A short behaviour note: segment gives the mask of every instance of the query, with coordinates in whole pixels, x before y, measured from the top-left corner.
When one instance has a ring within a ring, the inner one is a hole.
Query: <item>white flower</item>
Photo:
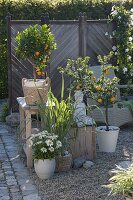
[[[110,37],[111,40],[113,38],[111,34]]]
[[[121,16],[119,16],[118,18],[120,21],[121,17]]]
[[[131,56],[128,56],[128,60],[131,60]]]
[[[129,51],[128,47],[126,50],[125,48],[125,52],[129,52]]]
[[[42,149],[41,147],[41,151],[44,153],[48,152],[47,151],[47,149],[43,147]]]
[[[114,51],[118,50],[117,49],[116,46],[113,46],[112,49]]]
[[[108,32],[107,33],[106,31],[105,36],[108,36]]]
[[[117,10],[115,10],[111,12],[111,15],[117,15],[118,14]]]
[[[58,148],[62,147],[62,143],[58,140],[56,143],[56,147]]]
[[[56,135],[54,135],[52,136],[53,140],[57,139],[59,137]]]
[[[44,142],[48,145],[46,146],[52,146],[53,144],[52,140],[49,139]]]
[[[115,5],[113,6],[112,7],[111,11],[114,11],[115,9]]]
[[[116,55],[117,55],[117,52],[113,53]]]
[[[115,35],[116,31],[114,31],[112,32],[113,36]]]
[[[54,152],[54,148],[52,147],[50,147],[49,150],[50,152]]]
[[[129,41],[131,42],[132,41],[132,37],[129,37]]]
[[[124,75],[128,70],[125,66],[123,69]]]
[[[39,141],[35,143],[35,145],[42,144],[42,141]]]
[[[133,12],[133,8],[132,7],[130,11]]]

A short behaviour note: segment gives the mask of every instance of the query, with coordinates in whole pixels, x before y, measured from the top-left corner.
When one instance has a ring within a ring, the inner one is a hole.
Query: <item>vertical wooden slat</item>
[[[8,91],[9,105],[9,109],[11,113],[12,103],[12,71],[11,56],[11,17],[10,13],[8,13],[7,18],[7,53],[8,69]]]
[[[86,26],[86,17],[84,12],[84,14],[80,13],[79,20],[79,56],[84,57],[86,56],[86,46],[87,48],[86,41],[87,36],[86,33],[87,35]]]

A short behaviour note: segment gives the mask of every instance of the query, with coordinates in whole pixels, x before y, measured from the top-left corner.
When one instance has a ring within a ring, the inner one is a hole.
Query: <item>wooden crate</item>
[[[73,158],[73,159],[78,157],[82,157],[89,160],[93,160],[96,156],[96,138],[95,127],[90,126],[86,127],[78,128],[77,131],[74,129],[71,130],[71,133],[70,146]]]

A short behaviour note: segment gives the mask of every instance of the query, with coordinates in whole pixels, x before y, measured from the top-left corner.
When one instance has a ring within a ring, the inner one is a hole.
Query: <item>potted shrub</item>
[[[64,78],[63,80],[61,96],[61,100],[59,100],[55,97],[51,91],[48,92],[48,106],[41,103],[38,104],[41,118],[42,126],[42,128],[45,128],[49,132],[53,132],[57,134],[60,141],[61,141],[62,145],[60,153],[60,155],[56,157],[56,171],[67,171],[70,169],[72,162],[72,157],[69,146],[69,132],[72,124],[73,118],[73,104],[71,100],[70,96],[66,99],[64,101]]]
[[[110,73],[111,68],[112,69],[114,70],[115,68],[114,66],[110,66],[108,63],[108,62],[113,54],[111,53],[107,56],[102,56],[104,57],[98,56],[98,59],[101,64],[101,73],[100,78],[96,79],[95,78],[93,90],[94,92],[94,93],[92,98],[96,100],[99,106],[103,106],[104,107],[105,121],[106,125],[104,126],[100,126],[96,128],[98,145],[99,145],[99,150],[103,152],[115,152],[117,141],[119,130],[119,128],[114,126],[109,126],[108,117],[108,112],[109,106],[110,106],[116,102],[116,99],[117,87],[119,79],[116,77],[115,77],[112,79],[106,76]]]
[[[34,162],[35,171],[40,179],[46,179],[50,178],[53,174],[55,170],[55,158],[59,153],[62,146],[62,144],[60,140],[58,140],[58,136],[54,134],[50,133],[49,133],[46,131],[42,131],[42,132],[35,134],[32,135],[30,139],[30,142],[33,148],[33,152]]]
[[[110,183],[105,187],[107,187],[112,190],[110,192],[111,195],[115,195],[118,194],[123,195],[125,200],[133,200],[133,164],[132,164],[126,169],[124,169],[118,166],[116,170],[113,170],[114,176],[109,179]]]
[[[54,37],[51,32],[49,27],[46,24],[41,26],[40,25],[36,25],[30,26],[26,29],[18,33],[16,37],[17,46],[16,50],[16,54],[19,58],[24,59],[31,59],[33,63],[33,74],[34,80],[32,79],[26,80],[28,79],[22,79],[22,84],[24,95],[26,99],[27,104],[34,104],[40,99],[38,93],[43,97],[44,102],[48,101],[47,100],[47,95],[49,84],[49,79],[47,76],[46,71],[44,72],[48,64],[52,50],[56,49],[56,44],[54,38]],[[36,75],[37,75],[44,79],[36,79]]]

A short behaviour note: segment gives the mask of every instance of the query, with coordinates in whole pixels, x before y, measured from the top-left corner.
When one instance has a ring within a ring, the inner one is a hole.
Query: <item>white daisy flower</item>
[[[47,149],[43,147],[42,149],[41,147],[41,151],[44,153],[48,152],[47,151]]]
[[[125,66],[123,69],[124,75],[128,70]]]
[[[129,52],[129,51],[128,47],[126,50],[125,48],[125,52]]]
[[[128,60],[131,60],[131,56],[128,56]]]
[[[108,36],[108,32],[107,33],[106,31],[105,36]]]
[[[52,146],[53,145],[53,141],[49,139],[44,142],[48,145],[46,146]]]
[[[132,41],[132,37],[129,37],[129,41],[131,42]]]
[[[117,49],[116,45],[115,47],[114,45],[112,48],[113,51],[116,51]]]
[[[50,152],[54,152],[54,148],[52,147],[50,147],[49,150]]]
[[[56,143],[57,148],[58,148],[62,147],[62,143],[58,140]]]

